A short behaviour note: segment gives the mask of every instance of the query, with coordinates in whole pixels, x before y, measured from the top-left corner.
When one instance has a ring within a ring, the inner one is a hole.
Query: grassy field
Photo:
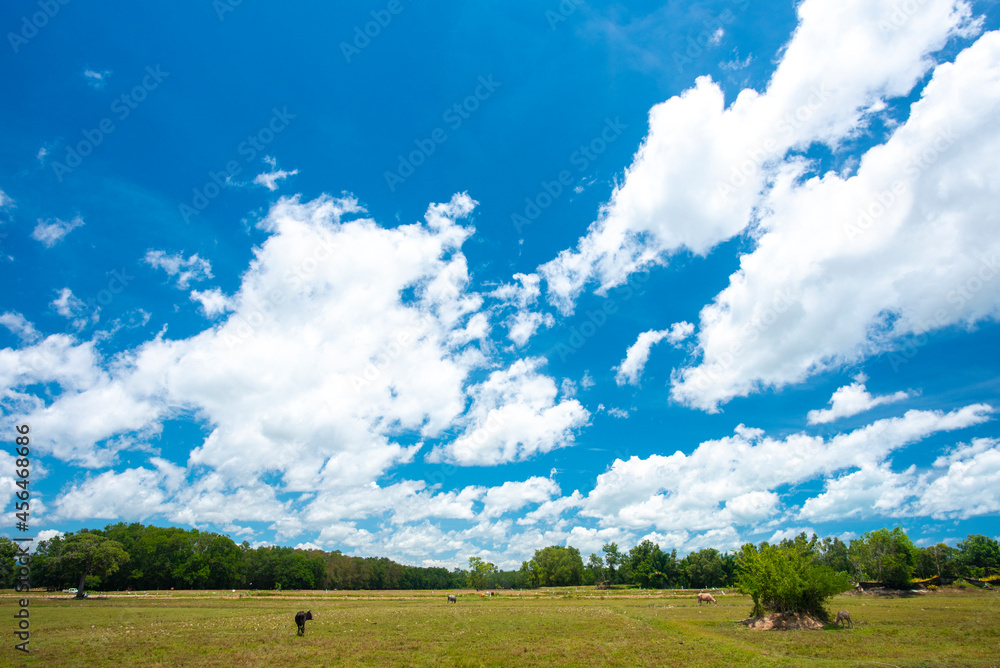
[[[728,593],[714,606],[698,606],[692,593],[629,590],[607,593],[581,587],[509,594],[485,600],[473,592],[460,592],[458,605],[446,603],[446,592],[304,592],[238,598],[229,592],[154,592],[75,600],[69,596],[32,592],[30,600],[30,654],[13,650],[15,596],[0,598],[7,625],[0,664],[47,666],[316,666],[339,665],[396,666],[572,666],[591,665],[614,666],[805,666],[1000,666],[1000,592],[950,589],[902,598],[844,595],[833,600],[831,610],[850,609],[855,628],[811,631],[755,631],[735,622],[748,616],[749,599]],[[293,615],[306,608],[314,614],[304,637],[297,637]]]

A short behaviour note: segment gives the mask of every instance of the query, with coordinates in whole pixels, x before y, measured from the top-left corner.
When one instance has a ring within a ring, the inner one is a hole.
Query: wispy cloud
[[[64,221],[60,219],[48,220],[44,221],[40,219],[37,224],[32,233],[32,237],[43,244],[47,248],[51,248],[73,230],[84,225],[83,219],[78,215],[69,221]]]
[[[105,87],[108,77],[113,73],[109,70],[97,71],[89,68],[84,70],[83,75],[88,85],[96,90],[101,90]]]
[[[210,262],[194,254],[184,260],[182,253],[170,255],[161,250],[149,250],[143,260],[152,267],[162,269],[171,277],[177,276],[177,288],[186,289],[191,281],[198,281],[213,278]]]
[[[37,339],[39,335],[34,325],[25,318],[22,314],[15,312],[5,312],[0,315],[0,325],[2,325],[18,336],[24,341],[31,342]]]
[[[75,296],[70,288],[64,287],[60,291],[58,296],[50,304],[60,316],[72,320],[75,328],[80,329],[84,327],[87,323],[86,317],[78,317],[86,311],[86,306],[84,302]],[[95,312],[95,320],[98,313]]]
[[[273,168],[272,171],[259,174],[254,178],[253,182],[258,185],[262,185],[271,191],[275,191],[278,187],[277,182],[291,176],[298,174],[298,170],[287,171],[276,169],[276,160],[272,157],[268,156],[263,159]]]

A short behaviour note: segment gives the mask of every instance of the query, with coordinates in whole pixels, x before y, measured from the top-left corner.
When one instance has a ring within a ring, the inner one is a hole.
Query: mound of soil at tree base
[[[816,617],[803,613],[772,613],[759,617],[743,620],[739,623],[745,624],[748,628],[758,630],[814,630],[823,628],[824,624]]]

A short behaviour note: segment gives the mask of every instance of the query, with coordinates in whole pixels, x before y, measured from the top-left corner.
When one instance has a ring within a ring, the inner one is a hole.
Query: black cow
[[[295,621],[298,628],[298,635],[303,637],[305,630],[305,621],[313,618],[310,611],[301,612],[301,611],[295,614]]]

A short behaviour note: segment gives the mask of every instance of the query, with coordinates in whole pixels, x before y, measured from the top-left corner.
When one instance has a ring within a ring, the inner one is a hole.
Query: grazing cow
[[[307,611],[303,612],[301,611],[295,614],[295,620],[298,630],[297,635],[303,636],[305,631],[305,620],[312,620],[311,611]]]
[[[846,627],[849,624],[853,629],[853,623],[850,617],[849,611],[845,610],[842,610],[837,613],[835,624]]]
[[[456,595],[450,593],[447,597],[447,601],[450,603],[456,603],[457,605],[457,599]]]
[[[705,593],[698,593],[697,597],[699,605],[703,603],[717,604],[717,600],[711,594]]]

